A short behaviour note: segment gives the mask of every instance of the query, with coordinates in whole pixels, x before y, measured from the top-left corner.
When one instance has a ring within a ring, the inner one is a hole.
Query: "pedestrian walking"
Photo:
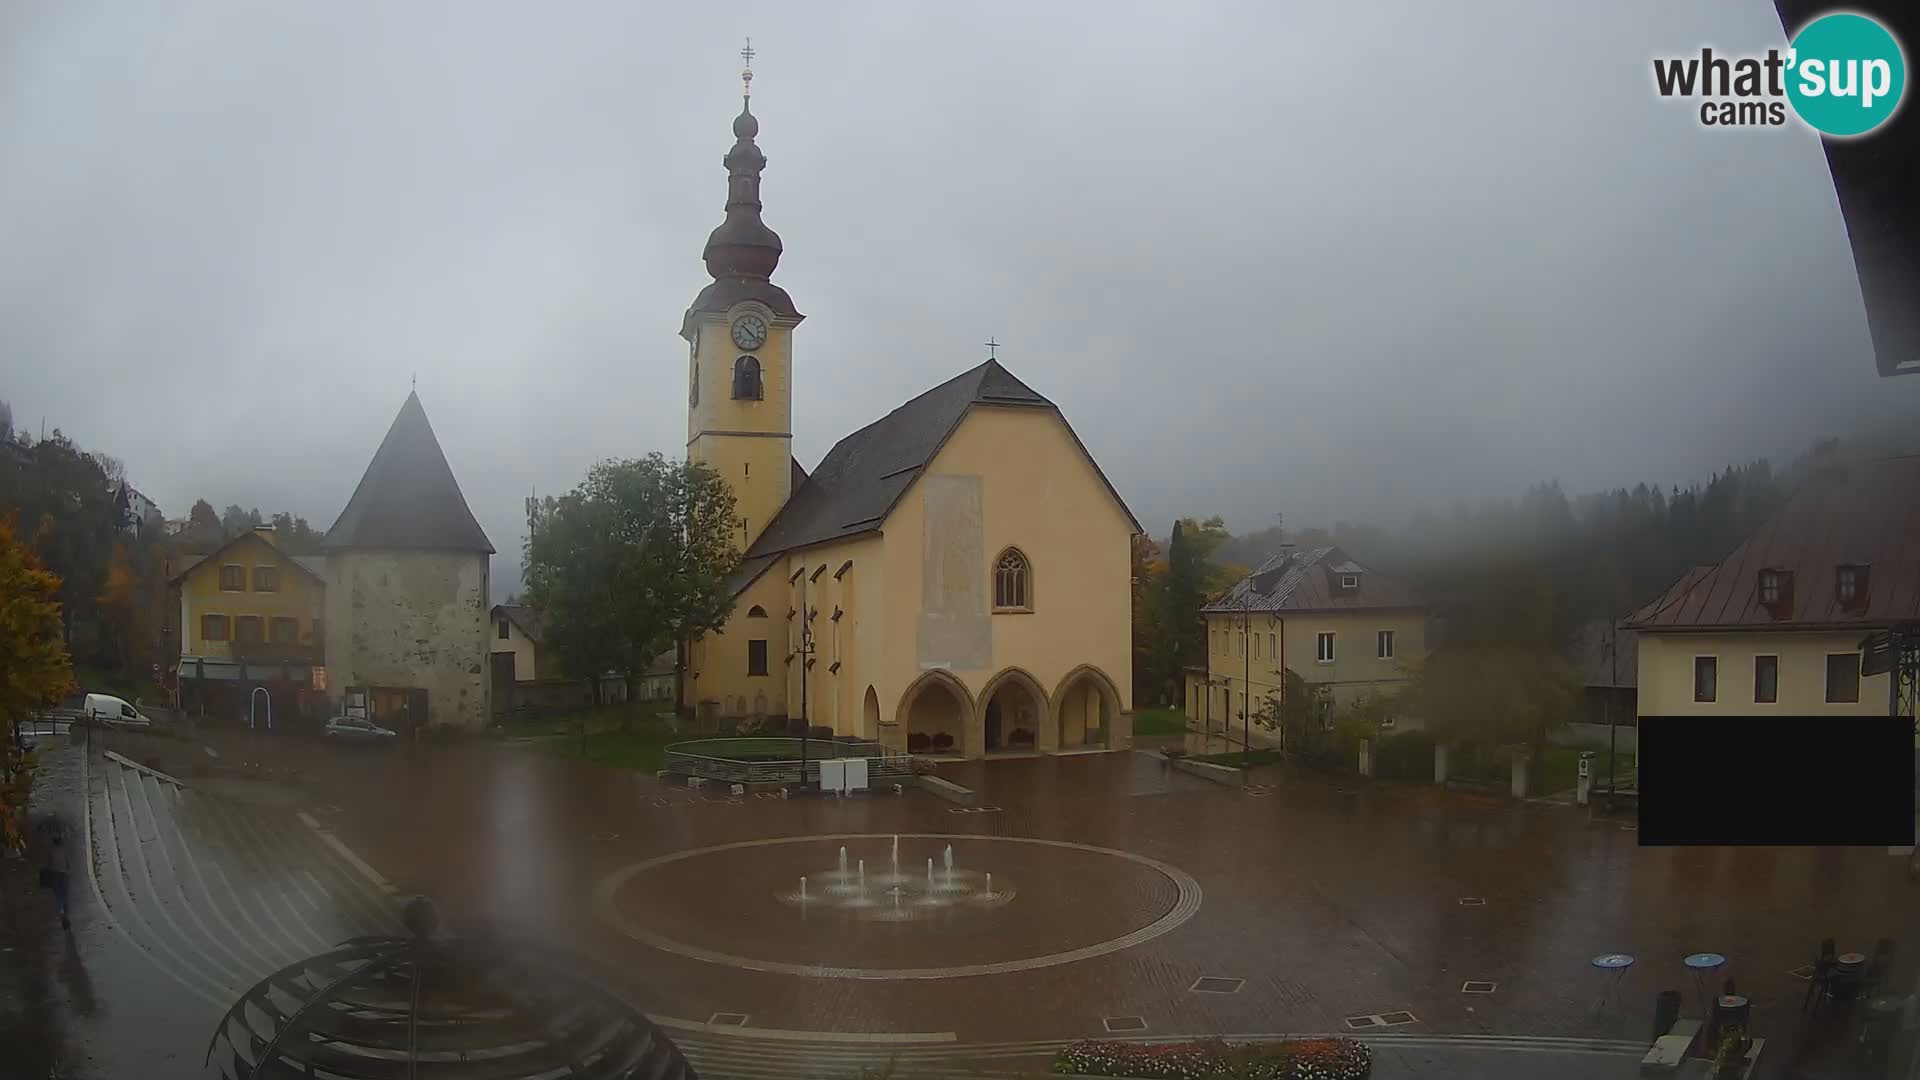
[[[56,907],[59,912],[63,929],[71,930],[68,906],[72,866],[71,851],[62,828],[55,822],[48,827],[49,839],[47,860],[41,872],[41,883],[52,892]]]

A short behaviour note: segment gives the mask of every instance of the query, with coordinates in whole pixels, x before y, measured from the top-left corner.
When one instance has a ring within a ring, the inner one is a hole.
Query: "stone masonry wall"
[[[328,694],[338,700],[350,686],[417,687],[428,691],[429,724],[482,729],[489,719],[488,640],[488,556],[482,553],[423,551],[349,551],[329,557],[326,608]]]

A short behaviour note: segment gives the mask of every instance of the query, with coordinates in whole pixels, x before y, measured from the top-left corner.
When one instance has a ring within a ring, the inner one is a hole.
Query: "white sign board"
[[[868,774],[869,761],[865,758],[848,758],[839,762],[844,768],[845,784],[844,790],[848,792],[867,790],[869,785]]]
[[[836,759],[824,759],[819,761],[819,775],[820,789],[824,792],[844,793],[846,776],[845,761]]]

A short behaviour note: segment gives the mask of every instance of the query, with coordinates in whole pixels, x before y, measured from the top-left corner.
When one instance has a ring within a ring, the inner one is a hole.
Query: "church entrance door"
[[[1004,749],[1002,709],[999,702],[995,700],[990,702],[987,708],[984,726],[984,742],[985,750],[990,753]]]

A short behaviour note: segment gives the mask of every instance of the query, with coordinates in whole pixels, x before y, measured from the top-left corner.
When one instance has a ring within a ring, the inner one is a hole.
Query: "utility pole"
[[[1604,702],[1609,730],[1609,765],[1608,804],[1610,809],[1615,801],[1617,784],[1616,771],[1617,745],[1617,730],[1614,712],[1614,699],[1618,681],[1617,664],[1617,637],[1618,619],[1610,618],[1606,646],[1610,664],[1610,677]]]
[[[1251,653],[1250,608],[1243,608],[1242,649],[1243,661],[1243,754],[1251,754],[1250,725],[1250,657]]]
[[[799,781],[801,790],[807,790],[806,776],[808,760],[808,738],[810,731],[810,721],[808,713],[808,670],[813,652],[811,628],[811,615],[807,605],[806,587],[807,579],[804,566],[799,576],[801,594],[800,598],[801,638],[797,654],[802,666],[801,679],[801,707],[800,712],[802,721],[800,771]]]

